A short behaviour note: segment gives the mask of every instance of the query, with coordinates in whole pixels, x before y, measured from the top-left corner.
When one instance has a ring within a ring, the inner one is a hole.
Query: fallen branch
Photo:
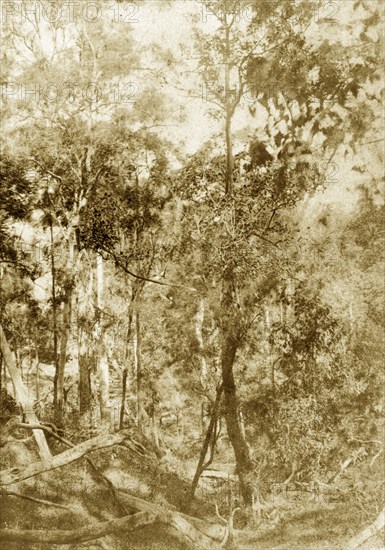
[[[234,521],[234,514],[241,508],[235,508],[230,512],[228,520],[224,518],[220,515],[217,503],[216,502],[215,507],[217,517],[224,523],[225,527],[225,534],[220,544],[220,547],[225,548],[232,549],[234,546],[234,529],[233,525]]]
[[[379,534],[384,529],[385,525],[385,509],[380,512],[380,513],[374,522],[370,526],[366,528],[357,535],[352,538],[348,543],[346,550],[354,550],[359,547],[369,539]]]
[[[168,512],[169,517],[173,516],[173,525],[176,526],[181,525],[182,521],[190,523],[190,534],[191,532],[191,528],[193,528],[200,533],[196,533],[195,538],[198,539],[200,535],[204,535],[206,542],[210,539],[210,544],[215,544],[216,540],[222,540],[224,533],[224,529],[217,524],[209,523],[197,518],[176,511]],[[118,487],[114,487],[122,496],[125,506],[134,512],[141,511],[147,511],[157,515],[158,516],[164,513],[163,509],[158,505],[140,498],[132,495],[125,489],[121,489]]]
[[[370,463],[370,467],[372,467],[377,458],[382,454],[383,451],[384,453],[384,449],[380,449],[373,457]]]
[[[38,542],[42,543],[59,544],[79,543],[99,538],[111,534],[116,534],[120,531],[132,531],[141,527],[155,523],[167,525],[175,531],[176,536],[196,548],[203,550],[214,550],[220,547],[216,538],[223,534],[222,530],[215,533],[215,537],[204,533],[201,529],[205,522],[194,518],[190,518],[173,511],[169,511],[157,505],[130,495],[126,495],[125,500],[129,507],[135,511],[134,515],[99,523],[93,523],[87,527],[73,530],[30,530],[6,529],[0,530],[0,540]]]
[[[71,509],[68,506],[62,505],[54,502],[36,498],[26,495],[21,494],[14,491],[12,491],[2,490],[1,496],[12,496],[28,500],[36,503],[41,504],[48,506],[55,507],[67,510]]]
[[[344,472],[347,468],[353,461],[354,464],[357,460],[359,458],[367,455],[366,450],[362,447],[360,447],[360,448],[352,452],[346,460],[342,463],[339,471],[331,476],[328,480],[327,483],[329,484],[336,481]]]
[[[146,525],[152,524],[158,521],[157,517],[148,512],[141,512],[133,515],[98,523],[92,523],[84,527],[72,530],[54,530],[50,531],[46,530],[12,529],[0,529],[0,540],[5,541],[27,541],[31,543],[70,544],[94,540],[107,535],[115,534],[120,531],[133,531]]]
[[[74,444],[68,440],[64,439],[55,432],[56,427],[51,424],[52,428],[44,424],[40,425],[32,425],[18,422],[13,424],[12,429],[18,427],[26,429],[41,429],[47,432],[53,437],[62,443],[71,448],[75,448]],[[114,487],[112,483],[97,467],[90,457],[84,456],[85,460],[89,463],[92,468],[108,487],[116,503],[119,508],[121,513],[125,515],[127,514],[127,510],[122,505],[119,500]]]
[[[13,427],[13,429],[17,428],[28,429],[39,429],[44,431],[60,442],[69,447],[75,447],[75,445],[60,436],[54,431],[53,427],[51,427],[46,424],[29,424],[21,422],[17,422]]]
[[[133,530],[144,525],[155,523],[162,523],[174,528],[177,536],[197,548],[211,550],[219,548],[218,543],[223,536],[223,530],[216,525],[205,524],[202,520],[192,518],[164,508],[120,490],[102,473],[97,470],[113,491],[115,496],[117,492],[126,494],[118,499],[124,501],[123,509],[127,508],[133,511],[134,515],[111,521],[92,525],[86,528],[69,531],[56,530],[51,532],[30,530],[14,530],[10,529],[0,531],[0,540],[4,540],[38,542],[56,544],[66,544],[94,539],[121,530]],[[82,457],[88,452],[123,443],[136,451],[139,444],[130,440],[129,434],[121,432],[112,436],[102,436],[91,439],[45,461],[41,461],[30,465],[21,470],[15,468],[0,473],[0,481],[2,485],[9,485],[65,465],[69,464]],[[39,429],[48,428],[39,425]],[[89,457],[84,457],[90,462]],[[69,441],[66,445],[72,445]],[[138,518],[137,524],[134,518]]]
[[[22,469],[18,468],[14,468],[0,472],[0,484],[4,486],[22,481],[43,473],[71,463],[82,457],[87,453],[99,449],[113,446],[121,443],[129,438],[128,433],[120,432],[116,434],[99,436],[86,441],[74,447],[55,456],[31,464]]]

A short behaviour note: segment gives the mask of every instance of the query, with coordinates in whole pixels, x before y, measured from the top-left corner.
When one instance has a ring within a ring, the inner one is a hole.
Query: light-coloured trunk
[[[57,315],[56,292],[56,271],[54,253],[54,238],[52,218],[50,215],[49,221],[51,248],[51,272],[52,286],[51,290],[52,294],[52,309],[53,331],[53,340],[54,360],[55,372],[53,386],[53,396],[56,421],[58,420],[57,416],[58,406],[58,391],[59,369],[58,343],[57,330]]]
[[[56,418],[57,425],[61,425],[63,421],[64,411],[64,383],[65,367],[67,356],[67,348],[71,327],[71,305],[72,293],[69,287],[65,292],[63,311],[63,324],[60,342],[60,348],[58,362],[57,385],[57,389]]]
[[[124,426],[124,419],[126,403],[127,389],[128,388],[130,348],[131,339],[132,331],[133,311],[134,303],[134,292],[128,307],[128,311],[127,315],[128,323],[126,341],[122,379],[122,395],[120,413],[120,420],[119,424],[121,430]]]
[[[134,374],[136,382],[137,418],[137,424],[139,429],[141,430],[143,426],[144,415],[143,406],[142,383],[142,368],[141,345],[141,335],[140,312],[138,304],[136,302],[134,313],[134,327],[133,344],[134,366]]]
[[[56,389],[57,393],[56,398],[57,398],[56,409],[56,421],[57,425],[61,425],[63,423],[64,409],[64,382],[65,368],[67,357],[67,349],[71,331],[72,293],[72,283],[74,260],[74,244],[72,241],[72,235],[70,235],[68,244],[67,273],[69,273],[69,280],[65,289],[62,317],[62,328],[60,340],[59,353],[57,368],[57,384]]]
[[[29,399],[27,390],[24,384],[19,370],[16,363],[1,325],[0,326],[0,347],[3,358],[11,378],[14,390],[14,396],[16,401],[22,408],[26,422],[33,424],[39,423],[34,411],[33,402]],[[51,453],[48,446],[45,436],[42,430],[33,430],[33,434],[38,447],[40,457],[44,460],[51,457]]]
[[[195,319],[195,333],[198,345],[199,356],[200,362],[200,381],[203,388],[205,390],[207,385],[208,379],[208,372],[206,360],[204,354],[203,330],[203,326],[205,315],[205,301],[203,297],[199,299],[198,310]]]
[[[36,350],[36,356],[34,361],[35,363],[35,388],[36,400],[39,401],[40,397],[40,364],[38,356]]]
[[[109,371],[106,344],[104,331],[102,325],[102,320],[104,304],[104,282],[103,259],[101,255],[97,253],[96,260],[97,296],[97,310],[98,322],[96,328],[96,333],[98,341],[97,371],[99,390],[99,401],[102,428],[109,429],[111,420],[110,416],[109,389]]]
[[[88,284],[83,286],[78,285],[76,289],[77,313],[77,352],[79,379],[78,380],[78,389],[79,411],[82,425],[86,427],[91,422],[92,396],[92,392],[90,370],[91,365],[90,361],[89,344],[88,345],[89,336],[82,320],[89,317],[92,306],[91,298],[93,290],[93,273],[91,269],[89,275]]]
[[[266,306],[264,307],[265,313],[266,337],[266,343],[268,355],[269,367],[269,372],[271,387],[274,396],[275,394],[275,364],[276,362],[273,356],[274,349],[271,343],[271,331],[272,321],[270,312],[269,308]],[[284,321],[284,311],[282,301],[280,304],[280,313],[281,323],[285,322]]]

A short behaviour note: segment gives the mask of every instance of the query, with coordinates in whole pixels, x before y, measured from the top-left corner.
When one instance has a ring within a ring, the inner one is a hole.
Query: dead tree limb
[[[213,459],[215,445],[216,441],[215,432],[216,432],[220,403],[223,391],[223,386],[222,384],[218,387],[215,401],[212,410],[210,421],[202,448],[200,454],[195,474],[192,483],[190,492],[187,503],[186,510],[188,510],[194,497],[197,486],[198,486],[199,480],[203,472],[211,463]],[[210,446],[211,446],[211,458],[205,463],[207,453]]]
[[[11,496],[16,497],[34,502],[38,504],[41,504],[47,506],[55,507],[67,510],[71,509],[67,506],[63,505],[50,501],[42,499],[35,498],[30,496],[21,494],[13,491],[2,490],[1,496]]]
[[[20,371],[16,364],[15,360],[2,327],[0,323],[0,350],[11,378],[14,390],[14,395],[15,399],[22,409],[27,421],[32,424],[39,424],[33,408],[33,404],[29,398],[27,390],[22,379]],[[40,430],[33,429],[33,433],[39,452],[40,458],[44,460],[52,457],[44,433]]]
[[[216,502],[215,507],[217,517],[222,521],[225,526],[225,533],[220,545],[221,548],[225,548],[230,549],[234,548],[234,514],[241,509],[237,507],[230,511],[229,517],[227,520],[220,515],[217,503]]]
[[[4,529],[0,530],[0,541],[23,541],[56,544],[63,544],[78,543],[96,539],[107,535],[118,534],[122,531],[133,531],[141,527],[156,523],[171,527],[178,538],[201,550],[214,550],[220,547],[217,541],[205,534],[184,517],[175,512],[165,510],[154,504],[142,501],[140,505],[135,504],[135,508],[147,508],[132,515],[99,523],[93,523],[83,528],[72,530],[46,530]]]
[[[116,534],[120,531],[133,531],[143,526],[155,523],[158,518],[149,512],[141,512],[136,514],[120,518],[98,523],[93,522],[85,527],[72,530],[52,530],[4,529],[0,529],[0,540],[5,541],[27,541],[31,543],[70,544],[94,540],[107,535]]]
[[[203,522],[164,508],[126,493],[124,499],[124,505],[136,513],[132,516],[126,517],[101,524],[94,524],[86,528],[69,531],[56,530],[51,532],[28,530],[0,530],[0,540],[40,542],[55,544],[66,544],[95,539],[122,530],[133,530],[144,525],[155,523],[162,523],[173,528],[177,536],[195,547],[202,549],[212,550],[218,547],[218,540],[223,534],[223,530],[214,525],[207,525]],[[21,470],[16,468],[0,473],[0,481],[2,485],[7,485],[28,479],[39,474],[67,465],[82,457],[88,452],[107,447],[124,443],[137,451],[137,443],[132,441],[127,433],[122,432],[111,436],[102,436],[94,438],[53,457],[49,460],[32,464]],[[114,488],[114,493],[121,492],[108,479],[108,484]],[[103,480],[107,477],[103,474]]]
[[[358,548],[363,544],[369,539],[377,535],[381,537],[380,532],[383,535],[385,524],[385,509],[381,511],[381,512],[373,523],[351,539],[346,547],[346,550],[354,550]]]
[[[121,513],[127,516],[127,511],[121,503],[115,490],[115,487],[105,474],[99,470],[91,458],[85,455],[84,457],[85,459],[96,473],[108,487]],[[54,430],[54,426],[51,428],[46,425],[31,425],[19,422],[13,426],[13,428],[20,427],[26,429],[31,429],[35,428],[44,430],[48,433],[53,437],[70,448],[74,448],[76,446],[71,442],[63,438],[57,434]]]
[[[355,463],[357,459],[363,456],[364,456],[368,455],[364,447],[360,447],[360,448],[352,452],[344,462],[342,463],[339,471],[331,476],[327,482],[329,484],[336,481],[344,472],[347,468],[352,462]]]
[[[14,468],[0,472],[0,485],[7,485],[25,480],[45,472],[64,466],[73,462],[84,456],[87,453],[99,449],[113,446],[121,443],[129,438],[127,433],[121,432],[116,434],[99,436],[86,441],[55,456],[31,464],[22,469],[18,468]]]
[[[189,525],[190,540],[194,540],[200,549],[198,542],[202,535],[201,544],[205,541],[206,546],[214,545],[210,548],[214,548],[218,541],[222,540],[225,533],[225,529],[215,523],[210,523],[200,519],[175,511],[171,511],[167,513],[170,521],[171,515],[173,520],[168,522],[178,529],[178,526],[186,526],[187,522]],[[125,506],[134,512],[143,511],[152,512],[158,516],[163,513],[163,509],[158,505],[132,495],[127,490],[116,487],[117,492],[121,493]],[[195,534],[193,530],[197,531]]]

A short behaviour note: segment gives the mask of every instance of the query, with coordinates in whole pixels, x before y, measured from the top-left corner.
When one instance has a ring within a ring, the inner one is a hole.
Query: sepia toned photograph
[[[0,109],[0,547],[11,550],[385,550],[385,63],[385,1],[373,0],[0,0]]]

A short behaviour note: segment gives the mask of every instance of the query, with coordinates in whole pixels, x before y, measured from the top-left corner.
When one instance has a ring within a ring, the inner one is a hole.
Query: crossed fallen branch
[[[66,544],[83,542],[122,532],[133,531],[144,526],[154,524],[162,524],[172,528],[176,536],[186,543],[196,548],[211,550],[220,547],[219,542],[223,537],[224,531],[221,526],[208,524],[204,521],[181,514],[125,493],[123,500],[125,504],[120,506],[125,516],[107,521],[91,523],[85,527],[71,530],[46,530],[0,529],[0,541],[24,541],[57,544]],[[57,455],[28,465],[24,468],[13,468],[0,472],[0,484],[4,487],[16,484],[48,471],[62,467],[84,457],[88,461],[92,460],[86,456],[88,452],[117,445],[123,445],[136,453],[143,451],[143,446],[134,441],[129,433],[123,431],[116,434],[99,436],[72,447]],[[102,473],[103,478],[113,490],[114,497],[119,492],[108,478]],[[26,428],[51,430],[39,424],[39,428],[29,425],[21,425]],[[134,513],[127,516],[126,506]],[[64,441],[68,445],[73,445],[69,442]]]

